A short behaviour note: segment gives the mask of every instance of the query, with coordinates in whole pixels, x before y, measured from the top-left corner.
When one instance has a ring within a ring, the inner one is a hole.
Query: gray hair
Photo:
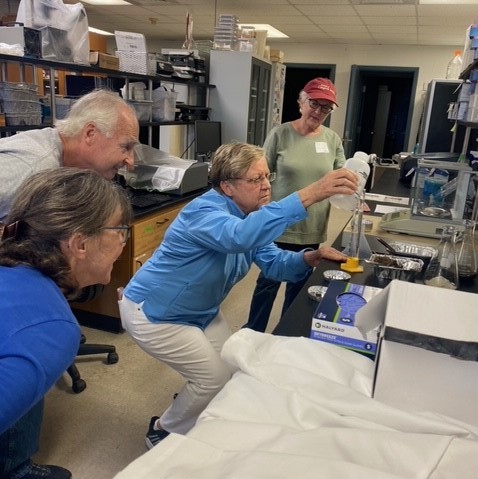
[[[101,133],[107,137],[111,137],[116,133],[119,116],[119,112],[123,109],[131,110],[132,114],[136,115],[135,110],[122,98],[115,92],[103,89],[97,89],[81,97],[74,103],[65,119],[55,121],[55,126],[59,133],[65,137],[74,137],[80,134],[83,128],[87,123],[91,122],[95,124]]]
[[[237,142],[221,145],[215,152],[212,162],[210,174],[210,179],[214,188],[219,188],[221,181],[234,178],[238,178],[244,175],[251,166],[255,162],[266,156],[265,150],[258,146],[250,144]]]
[[[307,93],[303,90],[302,89],[299,93],[298,99],[298,103],[302,103],[309,99],[309,97]]]
[[[70,267],[61,249],[61,242],[68,239],[75,233],[81,233],[90,238],[100,234],[101,230],[119,209],[121,213],[121,223],[129,226],[133,216],[129,200],[124,190],[118,185],[104,178],[95,171],[70,167],[62,167],[42,171],[27,178],[18,190],[10,212],[7,218],[5,228],[14,230],[0,244],[0,265],[7,266],[25,265],[33,267],[52,279],[67,295],[75,296],[78,287],[71,275]]]

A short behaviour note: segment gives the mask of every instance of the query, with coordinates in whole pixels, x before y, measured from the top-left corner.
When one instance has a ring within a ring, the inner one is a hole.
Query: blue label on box
[[[364,335],[354,326],[356,313],[369,300],[382,289],[341,281],[331,281],[322,300],[316,309],[313,317],[310,338],[320,340],[355,350],[368,355],[375,355],[378,336],[378,331],[374,330]]]
[[[368,341],[360,339],[356,339],[345,336],[340,336],[320,331],[312,331],[311,336],[312,339],[320,340],[326,342],[344,347],[360,352],[372,355],[375,355],[377,347],[377,343],[372,341]]]

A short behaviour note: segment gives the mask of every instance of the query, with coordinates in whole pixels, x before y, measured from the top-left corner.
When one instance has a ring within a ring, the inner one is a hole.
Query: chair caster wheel
[[[115,352],[110,352],[112,353],[108,353],[107,360],[107,364],[114,364],[118,362],[119,361],[119,357],[117,353]]]
[[[77,394],[82,392],[86,387],[87,386],[85,381],[82,379],[76,380],[78,381],[73,382],[72,387],[73,392]]]

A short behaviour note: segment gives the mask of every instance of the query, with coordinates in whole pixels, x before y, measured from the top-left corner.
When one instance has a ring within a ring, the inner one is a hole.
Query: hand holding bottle
[[[357,193],[359,184],[359,180],[356,174],[348,169],[343,168],[329,172],[317,181],[298,191],[299,196],[305,208],[334,195],[339,194],[354,198]]]
[[[353,157],[348,159],[345,163],[344,167],[352,171],[357,175],[358,183],[357,195],[360,196],[364,188],[370,172],[370,168],[368,162],[369,155],[360,151],[355,153]],[[354,211],[357,205],[357,198],[340,194],[330,197],[329,201],[332,205],[343,210]]]

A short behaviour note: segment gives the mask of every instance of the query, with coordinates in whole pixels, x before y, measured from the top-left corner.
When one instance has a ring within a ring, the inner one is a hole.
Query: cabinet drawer
[[[147,218],[138,221],[133,224],[132,231],[132,257],[135,258],[147,252],[154,251],[163,239],[165,232],[182,208],[182,205],[166,210],[164,210]]]
[[[133,257],[131,268],[132,270],[132,275],[134,275],[149,258],[153,255],[154,251],[155,250],[149,250],[137,256]]]

